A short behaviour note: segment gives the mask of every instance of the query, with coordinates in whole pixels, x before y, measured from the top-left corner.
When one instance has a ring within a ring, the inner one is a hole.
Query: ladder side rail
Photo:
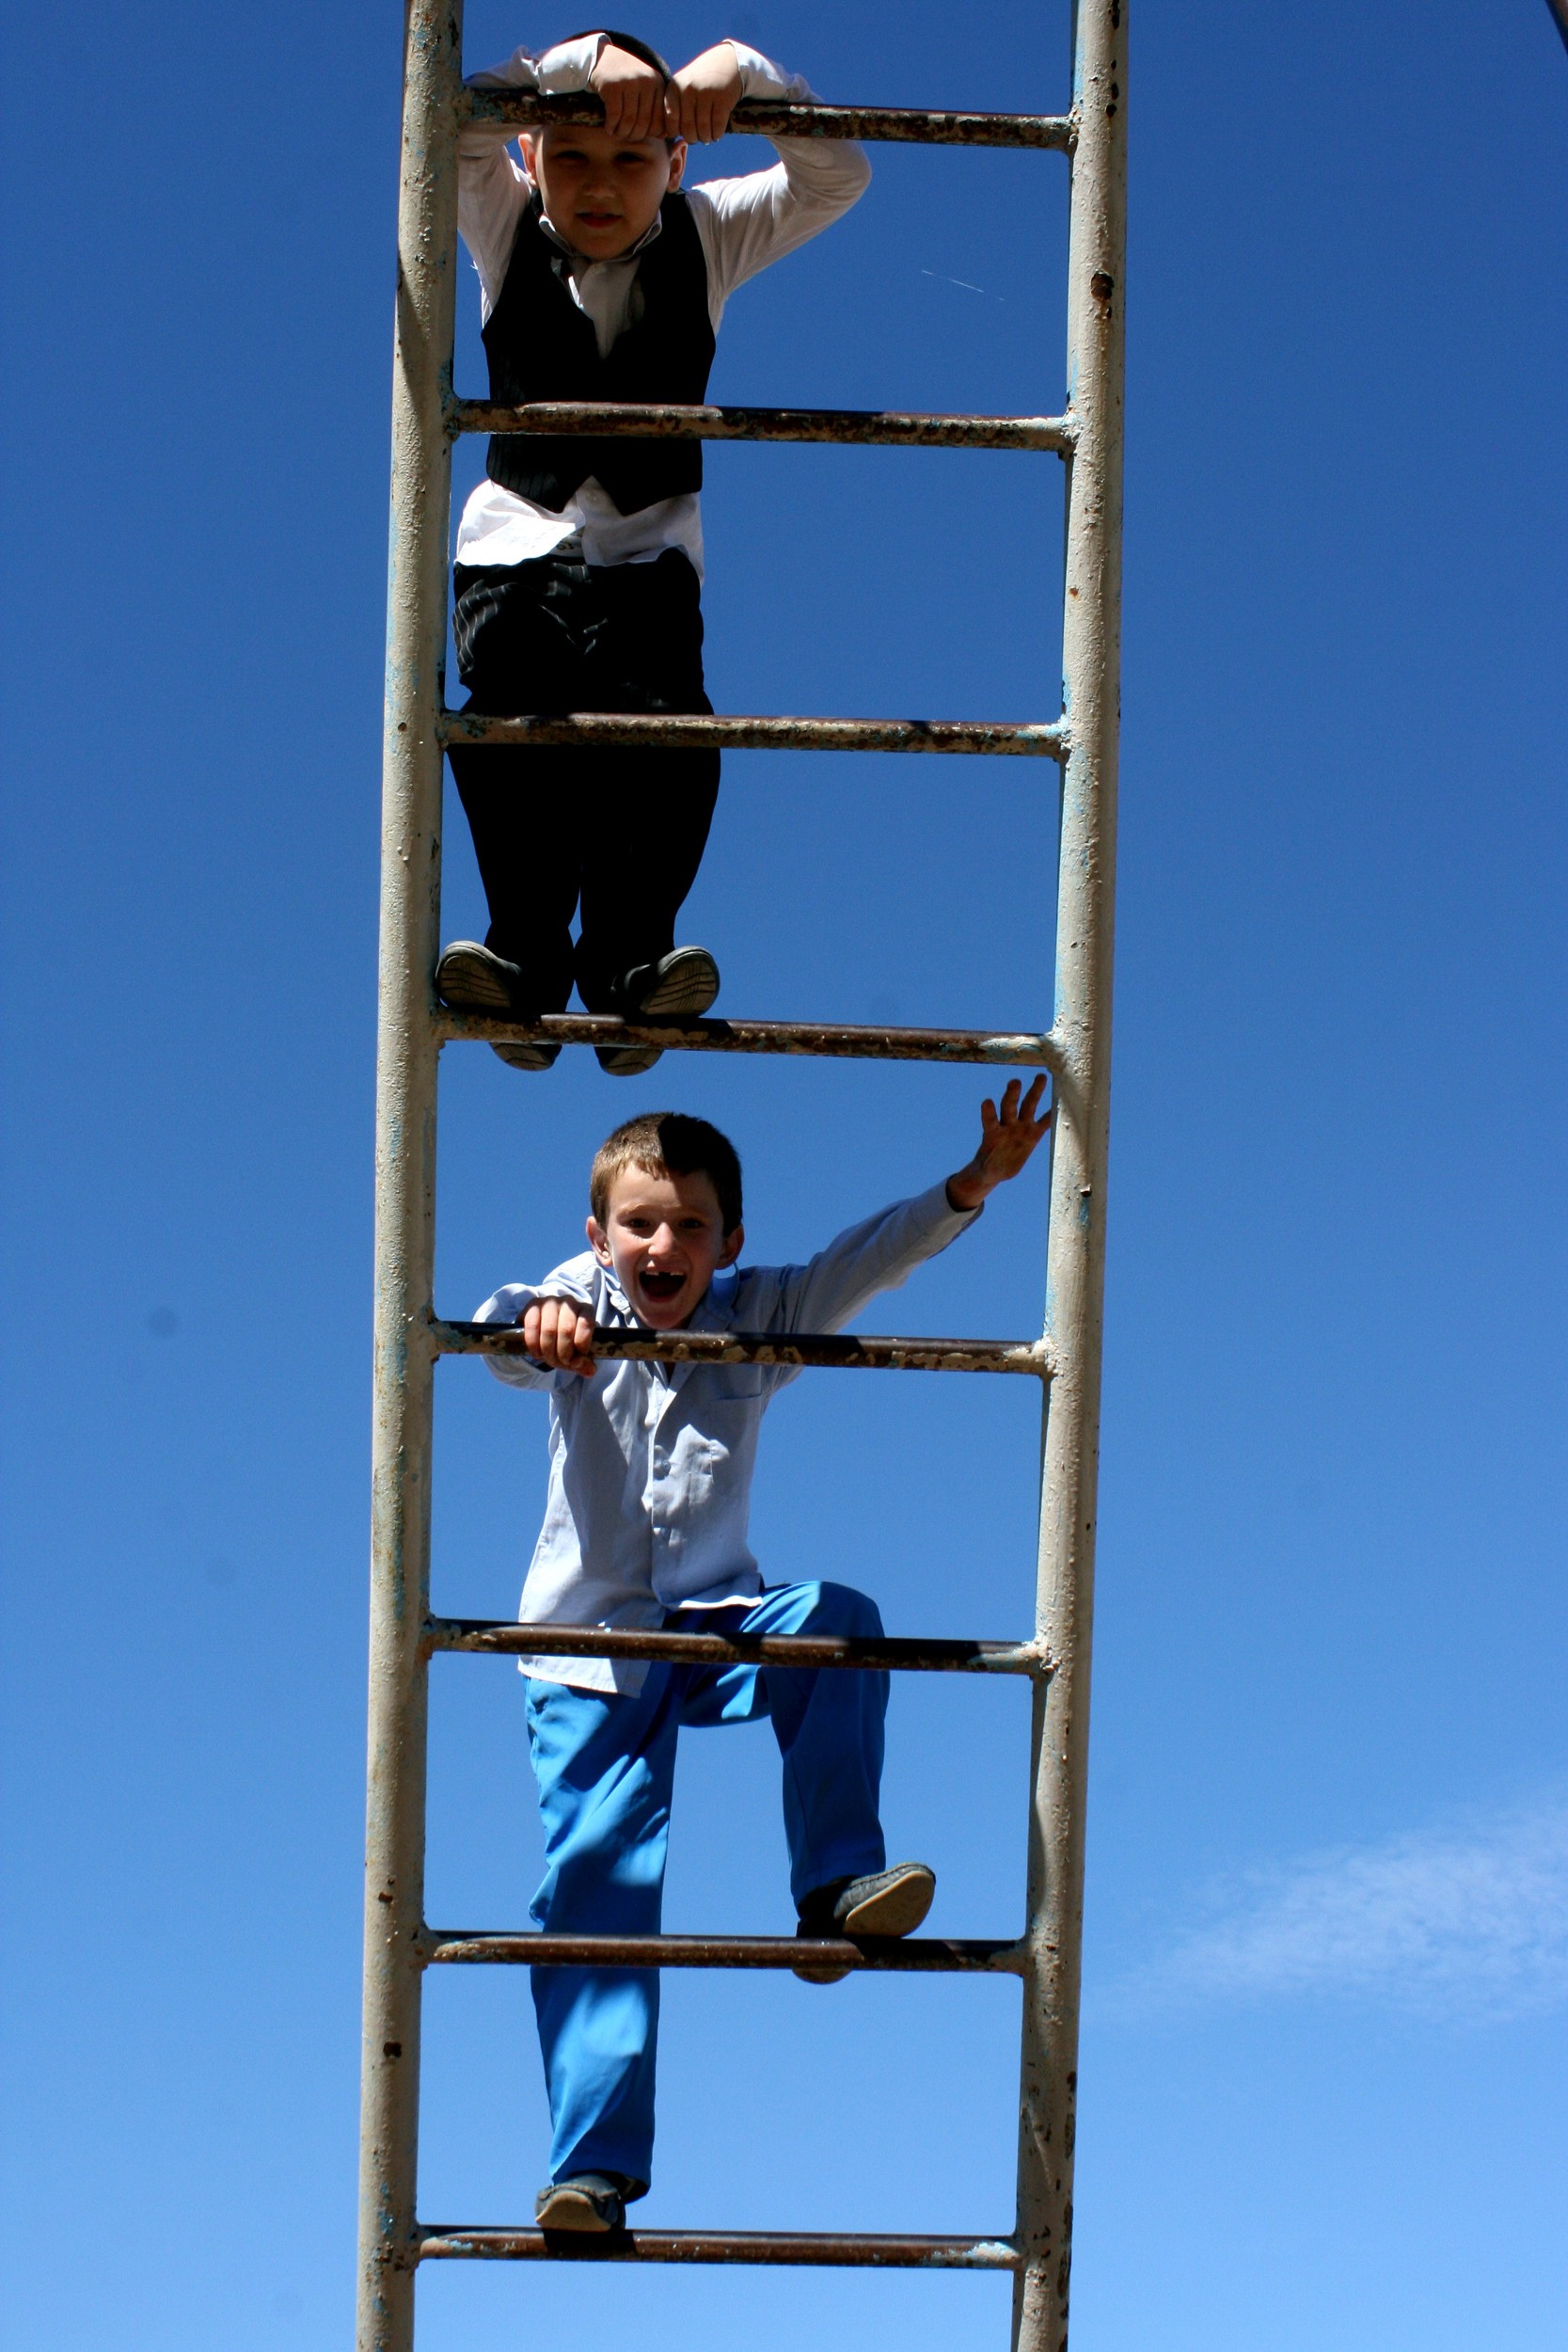
[[[1036,1636],[1053,1662],[1052,1680],[1034,1683],[1017,2229],[1022,2263],[1014,2281],[1013,2352],[1060,2352],[1067,2340],[1076,2104],[1089,1685],[1101,1382],[1112,995],[1121,559],[1127,0],[1075,0],[1072,87],[1079,126],[1071,175],[1068,285],[1068,386],[1078,434],[1069,464],[1063,635],[1064,699],[1071,746],[1063,771],[1056,929],[1055,1037],[1063,1055],[1052,1143],[1046,1318],[1054,1373],[1044,1402]]]
[[[428,1606],[434,1351],[429,1329],[433,1278],[437,1038],[429,984],[438,945],[439,838],[450,473],[449,409],[456,278],[456,99],[461,87],[460,0],[407,0],[401,151],[385,714],[376,1136],[375,1345],[357,2352],[413,2352],[420,1973],[416,1957],[422,1926],[428,1656],[422,1632]]]

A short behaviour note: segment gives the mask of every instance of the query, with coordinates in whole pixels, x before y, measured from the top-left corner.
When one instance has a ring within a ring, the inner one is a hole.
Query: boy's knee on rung
[[[875,1637],[882,1635],[883,1624],[876,1600],[856,1588],[825,1581],[815,1587],[817,1597],[811,1609],[808,1623],[813,1629],[856,1637]]]

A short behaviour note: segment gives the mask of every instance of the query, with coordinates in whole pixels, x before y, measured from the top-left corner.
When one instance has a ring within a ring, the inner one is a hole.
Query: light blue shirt
[[[549,1487],[545,1518],[522,1595],[519,1620],[643,1629],[659,1627],[671,1609],[752,1599],[764,1587],[748,1538],[751,1489],[762,1416],[776,1391],[799,1375],[800,1367],[656,1363],[607,1359],[589,1381],[518,1355],[486,1357],[492,1374],[512,1386],[549,1392]],[[942,1184],[847,1231],[803,1266],[735,1268],[718,1274],[687,1327],[695,1332],[831,1332],[841,1328],[877,1294],[900,1285],[917,1265],[941,1251],[981,1212],[954,1212]],[[587,1251],[559,1267],[537,1285],[507,1284],[478,1308],[476,1322],[512,1325],[535,1299],[575,1300],[599,1326],[641,1327],[614,1275]],[[632,1661],[528,1657],[519,1662],[526,1674],[584,1689],[636,1692],[647,1669]]]

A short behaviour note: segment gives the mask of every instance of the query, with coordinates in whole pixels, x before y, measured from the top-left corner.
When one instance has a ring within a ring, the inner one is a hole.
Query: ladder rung
[[[1031,756],[1066,760],[1069,748],[1069,729],[1062,722],[1020,723],[657,713],[484,714],[444,710],[438,715],[437,733],[443,744],[468,746],[769,750]]]
[[[725,1634],[431,1617],[425,1626],[432,1650],[456,1653],[599,1657],[714,1664],[751,1663],[797,1668],[958,1672],[1049,1676],[1050,1660],[1037,1645],[940,1638]]]
[[[1022,1374],[1049,1377],[1051,1358],[1045,1343],[841,1334],[700,1333],[681,1330],[663,1333],[634,1331],[617,1327],[595,1327],[594,1353],[602,1358],[672,1363],[744,1364]],[[438,1353],[525,1353],[517,1326],[432,1320]]]
[[[461,400],[451,405],[451,422],[453,433],[811,443],[928,448],[986,449],[1069,453],[1077,430],[1072,418],[924,414],[873,411],[636,404],[540,403],[509,407],[485,401]]]
[[[1071,117],[805,103],[798,104],[752,100],[739,103],[730,115],[729,132],[778,137],[808,137],[1070,151],[1077,129]],[[547,98],[522,89],[468,87],[459,95],[459,119],[503,121],[522,127],[541,123],[603,123],[603,103],[592,94]]]
[[[443,1040],[502,1042],[530,1041],[578,1046],[652,1043],[666,1049],[898,1061],[1041,1068],[1060,1075],[1062,1056],[1048,1034],[887,1027],[833,1024],[734,1021],[714,1018],[683,1023],[630,1024],[608,1015],[555,1014],[526,1022],[440,1008],[436,1018]]]
[[[412,2251],[415,2262],[436,2259],[618,2261],[769,2265],[1013,2271],[1021,2265],[1019,2253],[1009,2239],[941,2235],[662,2231],[634,2230],[602,2233],[553,2232],[547,2236],[538,2229],[417,2225]]]
[[[884,1972],[1022,1974],[1023,1948],[1014,1940],[868,1937],[864,1939],[675,1935],[546,1934],[536,1931],[485,1933],[428,1929],[418,1955],[427,1964],[469,1964],[794,1970],[805,1960],[816,1965]]]

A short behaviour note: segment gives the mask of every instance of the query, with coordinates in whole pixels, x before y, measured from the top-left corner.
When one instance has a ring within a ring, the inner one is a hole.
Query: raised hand
[[[519,1319],[528,1354],[551,1370],[560,1369],[592,1379],[596,1368],[592,1349],[594,1326],[591,1318],[570,1300],[548,1298],[531,1303]]]
[[[742,95],[742,82],[736,53],[728,41],[722,41],[692,60],[673,76],[665,92],[664,130],[667,136],[705,142],[717,140],[725,134],[732,110]]]
[[[666,135],[664,77],[650,63],[610,44],[607,44],[590,76],[590,86],[604,102],[605,128],[611,137],[632,143]]]
[[[1041,1072],[1023,1095],[1021,1080],[1008,1081],[999,1106],[988,1098],[981,1106],[982,1137],[972,1162],[948,1179],[946,1190],[952,1207],[967,1211],[980,1206],[997,1185],[1016,1176],[1026,1164],[1051,1125],[1052,1110],[1039,1111],[1047,1075]]]

